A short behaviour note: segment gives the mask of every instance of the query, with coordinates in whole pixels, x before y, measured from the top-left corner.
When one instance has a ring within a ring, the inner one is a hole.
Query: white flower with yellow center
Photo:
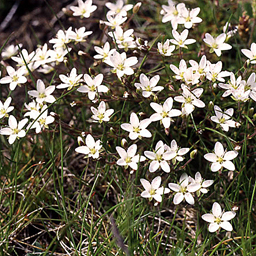
[[[222,169],[223,168],[225,168],[231,171],[234,171],[235,169],[235,165],[230,161],[237,157],[238,153],[237,151],[224,151],[224,147],[223,146],[220,142],[216,142],[215,145],[214,149],[214,153],[208,153],[204,155],[204,157],[207,161],[212,162],[211,166],[210,167],[212,172],[216,172]]]
[[[103,74],[99,74],[93,78],[92,78],[87,74],[84,75],[84,80],[86,84],[78,88],[77,91],[81,92],[82,93],[88,93],[88,97],[90,100],[94,100],[95,96],[100,92],[104,92],[104,93],[108,91],[108,88],[104,85],[101,84],[103,80]]]
[[[255,64],[256,62],[256,43],[252,43],[250,47],[250,50],[246,49],[242,49],[241,52],[249,59],[248,62],[252,63],[250,64]]]
[[[127,151],[121,147],[117,146],[116,149],[118,153],[121,158],[117,160],[117,165],[123,166],[126,168],[130,167],[134,170],[137,170],[138,168],[138,163],[144,161],[145,161],[146,158],[144,156],[140,156],[138,153],[136,156],[137,146],[136,144],[132,144],[127,150]]]
[[[162,195],[170,192],[170,189],[162,187],[160,187],[161,183],[161,178],[162,177],[158,176],[154,178],[151,183],[145,179],[140,179],[140,181],[143,186],[145,190],[145,191],[142,192],[141,195],[143,198],[149,198],[150,201],[154,198],[157,202],[161,202],[162,200]]]
[[[127,58],[126,53],[124,52],[120,54],[115,50],[109,57],[109,59],[105,61],[105,63],[113,67],[113,72],[116,73],[119,79],[124,75],[132,75],[134,72],[131,66],[134,66],[138,61],[137,57],[131,57]]]
[[[25,130],[23,128],[26,124],[28,120],[27,118],[23,119],[17,123],[17,122],[16,118],[12,115],[10,115],[8,121],[9,127],[3,128],[0,130],[0,134],[9,136],[8,142],[10,143],[8,144],[13,144],[16,139],[16,138],[20,138],[25,136],[26,134]]]
[[[127,123],[121,124],[121,128],[124,130],[129,132],[129,138],[132,140],[134,140],[138,138],[140,139],[143,137],[149,138],[153,135],[146,129],[151,122],[152,121],[148,118],[141,121],[140,122],[138,117],[135,113],[131,113],[130,118],[130,123]]]
[[[190,185],[189,182],[189,176],[185,173],[184,172],[181,176],[178,184],[173,183],[169,183],[168,185],[170,189],[176,192],[173,199],[173,203],[176,205],[180,203],[185,199],[187,203],[191,204],[192,206],[195,202],[194,199],[191,193],[195,192],[196,191],[200,188],[200,185],[198,183],[195,187],[195,185]]]
[[[20,68],[16,71],[13,67],[9,66],[6,67],[6,68],[8,75],[0,79],[0,84],[9,84],[9,86],[10,90],[14,90],[16,87],[16,86],[27,82],[27,78],[23,75],[26,73],[26,69],[24,68]]]
[[[102,121],[106,122],[110,120],[110,116],[115,112],[113,111],[115,110],[111,109],[106,110],[106,105],[104,101],[101,101],[97,109],[95,107],[91,107],[91,110],[93,114],[92,118],[98,122],[101,123],[104,122]]]
[[[176,117],[181,115],[181,111],[176,109],[172,109],[173,105],[173,101],[172,97],[170,97],[166,99],[166,100],[163,104],[163,105],[152,102],[150,104],[151,108],[152,107],[156,113],[152,114],[150,118],[150,119],[153,123],[155,121],[160,121],[163,125],[165,128],[169,128],[171,124],[174,120],[171,118]]]
[[[174,38],[175,39],[170,39],[170,42],[173,44],[177,45],[178,48],[189,48],[185,45],[189,45],[194,43],[197,41],[194,39],[187,39],[189,31],[186,28],[185,30],[180,33],[182,34],[179,34],[176,30],[172,30],[172,34]]]
[[[211,119],[214,122],[218,123],[224,131],[228,131],[230,126],[234,128],[239,126],[240,124],[232,120],[231,119],[233,115],[234,111],[234,109],[232,108],[230,108],[224,111],[224,113],[216,104],[214,107],[215,115],[217,116],[212,116]]]
[[[212,213],[209,213],[202,215],[202,219],[210,223],[209,228],[208,226],[209,232],[213,232],[217,231],[220,227],[226,230],[227,231],[231,231],[234,229],[229,221],[234,218],[236,214],[234,211],[230,211],[226,212],[222,211],[221,206],[216,202],[214,202],[212,208]]]
[[[77,72],[76,68],[73,68],[68,76],[68,73],[67,76],[63,75],[64,74],[59,75],[59,77],[62,82],[62,83],[56,86],[57,89],[61,89],[68,88],[68,90],[71,90],[73,87],[78,86],[81,81],[82,74],[78,75],[77,76]]]
[[[99,158],[99,152],[102,147],[100,139],[95,142],[95,141],[91,134],[88,134],[86,137],[85,144],[86,142],[86,146],[81,146],[76,148],[75,150],[77,153],[81,153],[87,155],[87,157],[91,157],[95,159]]]
[[[105,4],[108,9],[111,9],[108,11],[108,15],[114,15],[114,16],[119,14],[120,15],[126,17],[127,15],[127,11],[131,10],[133,7],[133,5],[132,4],[124,5],[124,1],[122,0],[117,0],[116,4],[108,2]]]
[[[160,91],[164,89],[164,87],[162,86],[156,86],[160,79],[160,76],[158,75],[153,76],[150,80],[146,75],[142,73],[140,76],[140,83],[136,83],[134,84],[135,86],[138,90],[142,90],[142,96],[146,98],[150,97],[153,93],[154,96],[154,92]]]
[[[12,101],[11,97],[8,97],[4,103],[2,103],[1,99],[0,102],[0,119],[4,117],[8,117],[9,116],[8,113],[12,111],[15,108],[12,106],[10,106],[11,101]]]
[[[55,100],[54,96],[50,95],[54,92],[55,89],[55,86],[50,86],[46,88],[45,89],[45,85],[42,80],[38,79],[37,82],[37,90],[34,90],[28,91],[28,94],[33,97],[35,97],[37,102],[41,104],[45,102],[48,103],[53,103]]]
[[[210,53],[211,53],[215,52],[218,57],[221,56],[221,51],[225,50],[229,50],[233,47],[225,42],[226,38],[226,34],[224,33],[220,34],[217,38],[212,37],[208,32],[207,34],[206,32],[205,37],[203,40],[210,48]]]
[[[203,88],[197,88],[190,92],[187,86],[183,84],[182,83],[181,87],[183,91],[182,94],[182,96],[178,96],[174,97],[174,100],[178,102],[182,103],[182,114],[184,115],[188,115],[194,111],[195,106],[199,108],[204,108],[205,106],[204,102],[199,99],[199,98],[203,92]]]
[[[89,18],[92,12],[94,12],[97,8],[97,6],[96,5],[92,5],[92,0],[86,0],[84,3],[82,0],[78,0],[78,7],[76,6],[71,6],[70,8],[73,12],[73,16],[80,16],[82,18]]]
[[[168,161],[174,157],[176,153],[172,152],[166,152],[164,143],[162,141],[158,141],[155,147],[155,151],[153,152],[149,151],[145,151],[144,154],[144,155],[152,161],[150,162],[149,169],[150,172],[154,172],[160,168],[167,173],[171,172],[170,171],[170,167]]]

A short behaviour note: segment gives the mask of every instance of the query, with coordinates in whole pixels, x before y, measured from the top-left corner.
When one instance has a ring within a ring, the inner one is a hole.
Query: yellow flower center
[[[121,70],[122,72],[125,68],[123,62],[121,65],[120,63],[117,67],[117,69]]]
[[[219,224],[221,223],[221,218],[217,217],[216,216],[215,221],[218,225]]]
[[[16,128],[14,129],[13,130],[13,134],[18,134],[20,130]]]
[[[133,132],[138,133],[140,132],[140,128],[138,127],[133,127]]]
[[[39,98],[45,98],[46,97],[45,93],[39,93]]]

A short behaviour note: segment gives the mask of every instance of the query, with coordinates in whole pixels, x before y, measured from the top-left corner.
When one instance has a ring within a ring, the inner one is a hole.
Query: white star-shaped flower
[[[101,101],[97,109],[95,107],[91,107],[91,110],[93,114],[92,118],[98,122],[101,123],[104,121],[104,122],[108,122],[110,120],[110,116],[115,112],[113,111],[115,110],[111,109],[106,110],[106,105],[104,101]]]
[[[154,152],[148,151],[146,151],[145,150],[144,155],[151,160],[149,167],[149,171],[152,172],[154,172],[160,168],[167,173],[171,172],[170,171],[170,167],[168,161],[174,157],[175,157],[175,153],[173,152],[167,152],[164,144],[162,141],[158,141],[155,147],[155,151]]]
[[[235,122],[236,121],[231,120],[232,116],[233,116],[234,110],[233,108],[230,108],[224,111],[224,113],[216,104],[214,107],[215,115],[217,116],[212,116],[211,119],[214,122],[218,123],[224,131],[228,131],[230,126],[234,128],[239,126],[239,123]]]
[[[139,154],[136,155],[137,150],[137,146],[136,144],[132,144],[127,150],[127,151],[121,147],[117,146],[116,149],[118,153],[121,158],[117,160],[117,165],[123,166],[127,169],[129,165],[133,170],[137,170],[138,168],[138,163],[144,161],[145,161],[146,158],[144,156],[140,156]]]
[[[191,204],[192,205],[195,203],[192,193],[196,191],[200,188],[200,187],[199,183],[197,186],[191,185],[189,185],[189,176],[185,173],[183,173],[180,178],[179,183],[180,184],[170,183],[168,184],[169,188],[174,191],[176,192],[173,199],[173,203],[176,205],[180,203],[185,199],[187,203]]]
[[[152,102],[150,105],[154,110],[157,113],[152,114],[150,118],[151,121],[159,121],[163,124],[165,128],[169,128],[171,124],[173,121],[172,117],[176,117],[181,115],[181,111],[176,109],[172,109],[173,105],[173,101],[172,97],[170,97],[166,99],[166,100],[163,104],[163,105]]]
[[[209,213],[202,215],[202,219],[210,223],[209,228],[208,226],[209,232],[213,232],[217,231],[220,227],[226,230],[227,231],[231,231],[234,229],[229,221],[234,218],[236,214],[234,211],[230,211],[226,212],[222,211],[221,206],[216,202],[214,202],[212,208],[212,213]]]
[[[12,115],[10,115],[8,121],[8,123],[9,127],[3,128],[0,130],[0,134],[9,136],[8,142],[10,143],[8,144],[13,144],[16,139],[19,138],[24,137],[26,134],[25,130],[23,128],[26,124],[28,121],[28,119],[27,118],[20,120],[22,121],[17,122],[16,118]]]
[[[151,122],[152,121],[148,118],[141,121],[140,122],[138,117],[135,113],[131,113],[130,118],[130,123],[127,123],[121,124],[121,128],[124,130],[129,132],[129,138],[132,140],[143,137],[149,138],[153,135],[146,129]]]
[[[99,152],[102,147],[100,139],[95,142],[95,141],[91,134],[88,134],[86,137],[85,144],[86,142],[86,146],[81,146],[76,148],[75,150],[76,152],[84,154],[95,159],[99,158]]]
[[[157,202],[161,202],[162,200],[162,195],[165,194],[169,193],[170,191],[168,188],[160,187],[161,183],[161,178],[162,177],[158,176],[154,178],[151,183],[145,179],[140,179],[140,181],[143,186],[145,190],[141,194],[141,196],[145,198],[149,198],[149,200],[152,200],[154,198]]]
[[[37,90],[34,90],[28,91],[28,94],[33,97],[35,97],[37,102],[41,104],[45,103],[43,102],[49,103],[53,103],[55,100],[54,96],[50,95],[54,92],[55,89],[55,86],[50,86],[46,88],[44,82],[42,80],[38,79],[37,82]]]
[[[205,106],[204,102],[199,99],[199,98],[203,92],[203,88],[197,88],[190,92],[187,86],[183,84],[182,83],[181,87],[183,91],[182,94],[182,96],[178,96],[174,97],[174,100],[178,102],[182,103],[182,114],[184,115],[188,115],[194,111],[195,106],[200,108],[204,108]]]
[[[182,34],[179,34],[176,30],[172,30],[172,34],[174,38],[175,39],[170,39],[170,42],[173,44],[177,45],[178,48],[187,48],[186,44],[187,45],[192,44],[196,42],[196,40],[194,39],[187,39],[189,31],[186,28],[185,30],[180,33]]]
[[[84,75],[84,80],[86,84],[78,88],[77,91],[81,92],[82,93],[88,93],[88,97],[90,100],[94,100],[97,93],[102,92],[107,92],[108,90],[108,89],[105,85],[101,85],[101,84],[103,80],[103,74],[99,74],[93,78],[92,78],[87,74]]]
[[[136,83],[134,84],[135,86],[138,90],[142,90],[142,96],[146,98],[150,97],[153,93],[154,96],[154,92],[160,91],[164,89],[164,87],[162,86],[156,86],[160,79],[160,76],[158,75],[153,76],[150,80],[146,75],[142,73],[140,76],[140,83]]]
[[[80,16],[82,18],[89,18],[92,12],[94,12],[97,8],[97,6],[96,5],[92,5],[92,0],[86,0],[84,3],[82,0],[78,0],[78,7],[76,6],[71,6],[70,9],[74,12],[73,15],[74,16]]]
[[[224,151],[224,147],[223,146],[220,142],[216,142],[215,145],[214,149],[214,153],[208,153],[204,155],[204,158],[212,163],[210,167],[212,172],[216,172],[223,168],[225,168],[231,171],[234,171],[235,169],[235,165],[229,160],[232,160],[237,157],[238,153],[237,151]]]
[[[212,37],[208,32],[207,34],[206,32],[205,37],[203,40],[210,48],[210,53],[211,53],[215,52],[218,57],[221,56],[221,51],[225,50],[229,50],[233,47],[225,42],[226,38],[226,34],[224,33],[220,34],[217,38]]]

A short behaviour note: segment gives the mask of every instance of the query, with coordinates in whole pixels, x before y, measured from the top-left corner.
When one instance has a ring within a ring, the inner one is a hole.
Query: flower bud
[[[141,4],[143,3],[139,2],[133,7],[133,13],[136,14],[139,10],[141,6]]]
[[[121,146],[125,148],[128,146],[128,143],[126,139],[124,137],[121,141]]]
[[[214,104],[211,100],[208,104],[208,110],[211,111],[214,109]]]
[[[196,148],[195,150],[194,150],[190,153],[190,157],[191,159],[195,159],[196,156],[198,151],[197,150]]]
[[[249,110],[248,116],[251,117],[253,116],[254,112],[254,108],[252,106]]]
[[[84,142],[82,138],[83,137],[78,136],[77,141],[78,141],[78,145],[81,146],[81,144],[85,143]]]

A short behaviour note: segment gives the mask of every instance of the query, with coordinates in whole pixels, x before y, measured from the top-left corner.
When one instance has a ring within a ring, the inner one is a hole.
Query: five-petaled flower
[[[212,208],[212,213],[209,213],[202,215],[202,219],[210,223],[209,228],[208,226],[209,232],[213,232],[217,231],[220,227],[226,230],[227,231],[231,231],[234,229],[229,221],[234,218],[236,214],[234,211],[230,211],[226,212],[222,211],[221,206],[216,202],[214,202]]]
[[[223,146],[220,142],[216,142],[215,145],[214,149],[214,153],[208,153],[204,155],[204,158],[212,163],[210,169],[211,167],[212,172],[216,172],[223,168],[223,167],[231,171],[234,171],[235,169],[235,165],[229,160],[232,160],[237,157],[238,153],[237,151],[230,151],[226,152],[226,149],[224,152],[224,148]]]
[[[149,198],[149,200],[152,200],[154,198],[157,202],[161,202],[162,200],[162,195],[165,194],[169,193],[170,191],[168,188],[160,187],[161,182],[161,178],[162,177],[158,176],[154,178],[151,183],[145,179],[140,179],[140,181],[143,186],[145,190],[141,194],[141,196],[145,198]]]
[[[130,118],[130,123],[127,123],[121,124],[121,128],[124,130],[129,132],[129,138],[132,140],[134,140],[138,138],[141,139],[141,137],[144,137],[149,138],[153,135],[146,129],[151,122],[152,121],[148,118],[141,121],[140,122],[138,117],[135,113],[131,113]]]
[[[76,152],[81,153],[87,155],[87,157],[91,157],[95,159],[99,158],[99,154],[102,147],[100,139],[95,142],[95,141],[91,134],[88,134],[86,137],[85,144],[86,142],[86,146],[80,146],[75,149]]]

